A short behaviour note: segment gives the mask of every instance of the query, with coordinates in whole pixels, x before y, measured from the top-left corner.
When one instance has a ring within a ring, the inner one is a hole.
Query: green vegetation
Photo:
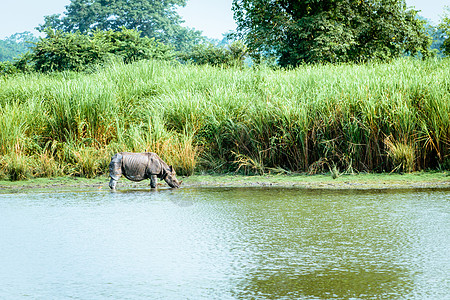
[[[404,172],[431,169],[450,169],[450,60],[428,60],[398,59],[389,64],[335,65],[305,65],[292,70],[274,70],[262,67],[251,69],[188,65],[161,61],[140,61],[129,64],[113,63],[92,74],[69,72],[42,74],[21,74],[0,78],[0,177],[15,180],[33,177],[49,177],[67,174],[90,177],[105,173],[112,153],[120,151],[155,151],[182,175],[190,175],[195,171],[218,172],[237,171],[247,174],[306,172],[310,174],[332,171],[336,175],[363,171],[378,172],[400,171]]]
[[[234,17],[237,23],[239,34],[247,45],[253,57],[258,58],[266,56],[274,57],[281,66],[295,66],[302,63],[325,62],[363,62],[380,60],[384,61],[399,57],[405,54],[410,55],[420,54],[425,57],[429,55],[429,47],[431,43],[431,39],[425,27],[425,22],[416,17],[417,11],[408,9],[405,0],[347,0],[325,1],[309,0],[297,1],[233,0]]]
[[[72,0],[64,14],[48,16],[40,29],[48,35],[36,41],[30,52],[12,61],[0,63],[0,179],[19,180],[34,177],[50,177],[72,175],[91,178],[105,173],[111,154],[120,151],[155,151],[182,175],[190,175],[196,172],[225,173],[233,171],[243,174],[313,174],[330,172],[335,179],[359,172],[406,172],[450,169],[450,60],[426,58],[438,53],[449,54],[449,19],[446,15],[438,28],[426,27],[414,10],[407,10],[404,0],[336,1],[270,2],[258,0],[234,0],[233,7],[239,31],[227,38],[242,37],[245,42],[235,41],[226,46],[206,45],[200,32],[183,27],[174,7],[186,5],[185,0],[143,1],[139,4],[118,0],[112,2]],[[0,44],[0,49],[19,49],[29,36],[22,34]],[[247,52],[253,57],[254,68],[243,68]],[[430,50],[430,34],[435,38],[434,50]],[[425,60],[421,61],[410,58],[417,54]],[[268,62],[276,68],[266,67]]]
[[[70,33],[48,29],[46,38],[39,40],[33,48],[33,52],[30,56],[31,64],[34,69],[38,71],[45,72],[70,70],[73,71],[83,71],[88,69],[97,67],[97,65],[105,62],[109,59],[117,58],[126,63],[144,59],[169,59],[173,54],[170,47],[146,37],[141,37],[139,31],[123,28],[119,31],[95,31],[90,34]]]
[[[32,47],[33,43],[38,41],[38,38],[29,32],[23,32],[14,34],[7,38],[0,40],[0,75],[8,75],[20,72],[29,71],[30,69],[28,63],[28,57]]]
[[[31,46],[33,42],[35,42],[39,39],[29,32],[24,32],[22,33],[16,33],[4,39],[5,40],[0,40],[0,62],[8,61],[12,61],[12,60],[29,51]],[[1,64],[0,67],[1,69]]]
[[[105,31],[96,30],[85,34],[66,32],[60,30],[46,29],[46,38],[41,38],[34,43],[29,52],[11,62],[0,63],[0,75],[9,75],[36,71],[45,73],[57,71],[75,71],[92,72],[113,61],[120,61],[126,63],[147,59],[172,60],[177,59],[181,62],[195,64],[207,64],[215,66],[243,66],[246,53],[246,47],[241,41],[235,41],[226,46],[221,46],[212,44],[206,45],[200,44],[185,52],[174,51],[172,47],[142,35],[139,31],[123,27],[116,31],[111,30]]]
[[[439,30],[445,38],[443,40],[441,48],[446,55],[450,55],[450,6],[446,6],[448,7],[445,7],[444,16],[441,23],[439,24],[438,28]]]
[[[203,65],[207,64],[213,66],[243,66],[245,57],[247,53],[247,49],[245,45],[240,41],[235,41],[226,46],[217,45],[211,44],[200,44],[194,47],[191,51],[178,54],[178,59],[183,62],[188,63],[194,64]]]
[[[182,20],[176,11],[177,7],[182,7],[186,5],[186,0],[171,0],[159,1],[143,0],[137,1],[115,0],[104,1],[102,0],[71,0],[63,15],[56,14],[45,17],[45,22],[38,28],[42,31],[46,31],[49,28],[56,30],[60,30],[67,33],[74,33],[78,32],[85,34],[93,30],[107,31],[108,30],[118,31],[124,28],[138,30],[145,36],[149,38],[155,38],[156,40],[165,44],[174,46],[177,51],[185,51],[204,40],[199,31],[181,26]]]

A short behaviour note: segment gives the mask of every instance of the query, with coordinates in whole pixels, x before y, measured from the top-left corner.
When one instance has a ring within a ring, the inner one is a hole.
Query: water
[[[272,188],[185,188],[177,190],[161,189],[157,191],[139,190],[124,190],[114,193],[105,191],[45,193],[0,194],[0,299],[307,299],[449,299],[450,285],[450,217],[450,190],[418,191],[331,191]]]

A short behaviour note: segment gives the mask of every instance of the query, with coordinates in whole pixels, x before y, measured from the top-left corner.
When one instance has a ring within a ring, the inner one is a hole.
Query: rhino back
[[[122,172],[125,177],[130,180],[135,181],[140,181],[149,178],[147,173],[147,168],[149,164],[149,156],[144,153],[132,153],[122,152]]]

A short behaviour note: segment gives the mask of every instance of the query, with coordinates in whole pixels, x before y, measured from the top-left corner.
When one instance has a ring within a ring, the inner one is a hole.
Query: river
[[[124,189],[116,192],[102,191],[0,193],[0,299],[328,299],[448,299],[450,288],[450,190],[316,190],[285,188],[255,188],[193,188],[148,190],[140,189]]]

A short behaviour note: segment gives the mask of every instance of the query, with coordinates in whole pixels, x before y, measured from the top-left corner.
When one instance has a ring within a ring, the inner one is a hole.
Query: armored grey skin
[[[165,180],[168,185],[173,188],[178,188],[181,183],[176,178],[176,174],[172,166],[168,166],[157,154],[151,152],[139,153],[122,152],[116,154],[113,156],[109,165],[110,177],[111,178],[109,184],[110,188],[114,190],[119,179],[123,174],[128,179],[134,181],[141,181],[145,179],[150,179],[151,188],[156,188],[157,178]]]

